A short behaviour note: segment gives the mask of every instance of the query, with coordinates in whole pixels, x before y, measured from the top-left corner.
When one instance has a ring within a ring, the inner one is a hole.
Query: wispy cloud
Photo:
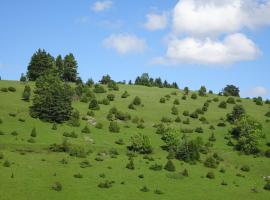
[[[163,13],[159,15],[160,14],[156,14],[152,13],[146,15],[146,23],[145,21],[144,27],[148,30],[152,31],[165,29],[167,27],[168,21],[168,16],[169,16],[167,12],[163,12]]]
[[[260,96],[263,97],[267,95],[268,93],[268,91],[265,87],[261,86],[255,86],[257,87],[250,88],[246,93],[247,96],[252,97],[256,97]]]
[[[104,0],[106,1],[99,1],[95,2],[92,6],[92,10],[96,12],[100,12],[108,9],[112,7],[110,6],[112,6],[113,2],[109,0]]]
[[[108,37],[109,38],[104,39],[103,43],[104,47],[116,50],[119,54],[123,54],[134,53],[142,52],[145,50],[146,46],[146,44],[144,40],[134,35],[128,34],[113,34]]]

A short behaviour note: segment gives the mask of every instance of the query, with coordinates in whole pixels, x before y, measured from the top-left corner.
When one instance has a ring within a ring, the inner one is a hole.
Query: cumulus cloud
[[[266,88],[261,86],[256,86],[258,87],[254,87],[248,90],[250,91],[247,92],[247,96],[254,97],[262,96],[263,97],[267,95],[268,93],[267,89]]]
[[[98,1],[93,4],[92,9],[92,10],[96,12],[100,12],[108,9],[111,8],[111,7],[113,3],[113,2],[109,0],[104,0],[106,1]]]
[[[168,13],[164,12],[163,13],[159,15],[157,14],[147,14],[146,17],[146,21],[144,25],[144,27],[148,30],[152,31],[165,29],[167,25],[168,21]]]
[[[206,1],[202,0],[180,0],[175,7],[173,13],[173,28],[176,33],[185,33],[195,35],[217,35],[227,33],[237,32],[243,28],[254,28],[258,26],[266,25],[270,25],[270,1],[248,0],[210,0]]]
[[[166,60],[172,64],[176,64],[182,62],[196,64],[228,64],[242,60],[251,60],[255,58],[259,55],[259,51],[254,42],[249,39],[244,35],[240,33],[237,33],[226,36],[223,41],[214,40],[210,38],[202,39],[198,39],[191,37],[186,38],[182,39],[173,39],[168,43],[168,47],[166,55],[162,62]]]
[[[108,48],[116,50],[118,53],[122,54],[143,52],[145,50],[146,46],[146,44],[144,40],[134,35],[128,34],[113,34],[108,37],[109,38],[104,39],[103,44],[106,48]]]
[[[228,64],[240,61],[252,60],[256,58],[260,55],[260,51],[254,42],[243,33],[243,29],[253,30],[258,27],[263,26],[270,25],[270,0],[184,0],[179,0],[172,12],[172,31],[167,38],[167,50],[165,55],[154,59],[154,63],[163,64],[194,63],[193,64],[221,65]]]

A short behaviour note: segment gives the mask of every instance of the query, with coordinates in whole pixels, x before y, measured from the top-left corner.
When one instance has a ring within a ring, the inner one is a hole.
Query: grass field
[[[168,153],[160,147],[163,142],[155,132],[154,124],[159,123],[163,116],[175,118],[171,111],[175,97],[180,100],[179,115],[183,122],[186,118],[181,114],[186,110],[192,112],[201,107],[207,99],[212,99],[217,96],[210,94],[206,97],[199,97],[195,101],[189,97],[185,101],[180,98],[184,95],[181,90],[153,88],[141,86],[119,85],[120,91],[109,91],[104,94],[97,94],[97,99],[102,99],[109,93],[115,94],[117,98],[109,105],[100,105],[101,109],[95,112],[95,120],[103,124],[103,129],[98,129],[89,124],[91,134],[84,134],[80,132],[87,122],[82,120],[80,127],[72,127],[67,124],[58,125],[58,130],[52,130],[52,124],[31,118],[28,111],[31,102],[21,100],[24,84],[16,81],[0,81],[0,88],[12,86],[16,88],[16,92],[0,92],[0,117],[3,121],[0,125],[0,151],[5,156],[0,161],[0,200],[7,200],[15,199],[19,200],[38,199],[42,200],[53,199],[89,199],[93,200],[108,199],[122,200],[157,199],[177,200],[182,199],[205,199],[209,200],[224,199],[256,199],[261,200],[270,198],[270,192],[263,189],[265,182],[261,176],[270,176],[270,159],[263,156],[256,157],[243,155],[233,150],[231,146],[226,145],[227,141],[224,137],[230,128],[229,124],[225,127],[216,127],[217,123],[231,111],[234,105],[228,104],[227,109],[218,108],[218,103],[228,98],[219,96],[219,102],[211,101],[208,111],[204,115],[209,122],[209,124],[203,124],[197,119],[190,118],[190,125],[174,122],[170,125],[176,128],[181,136],[180,128],[193,128],[200,127],[204,128],[204,133],[189,133],[188,137],[201,136],[206,143],[212,132],[209,128],[210,124],[216,126],[214,132],[217,139],[210,152],[216,152],[224,159],[216,169],[206,168],[203,164],[206,155],[202,155],[201,161],[195,165],[191,165],[178,160],[173,160],[176,167],[176,172],[160,171],[149,170],[150,165],[156,163],[165,165],[167,161],[166,157]],[[154,161],[143,160],[143,155],[138,155],[134,158],[135,170],[130,170],[125,167],[128,162],[127,151],[127,146],[130,142],[130,137],[138,133],[142,133],[148,136],[154,150],[152,154]],[[48,146],[54,143],[60,144],[63,140],[65,131],[75,131],[80,137],[68,140],[74,145],[79,145],[91,150],[85,159],[71,156],[66,153],[48,152]],[[145,129],[138,129],[135,124],[130,121],[126,122],[119,122],[121,127],[120,133],[112,133],[108,131],[109,122],[106,118],[109,109],[114,106],[121,111],[128,112],[133,117],[137,116],[144,119]],[[261,122],[263,126],[263,132],[267,137],[260,142],[260,148],[266,150],[270,135],[270,123],[266,121],[265,113],[270,110],[268,105],[258,106],[250,99],[241,99],[244,107],[249,115]],[[72,104],[80,113],[81,117],[87,114],[89,104],[76,101]],[[139,96],[144,106],[133,110],[128,109],[128,106],[135,96]],[[105,189],[99,188],[98,184],[106,180],[114,181],[111,188]],[[37,131],[36,143],[29,143],[30,134],[34,126]],[[55,182],[60,182],[63,188],[60,192],[50,189]],[[159,102],[160,98],[168,94],[172,95],[170,100],[163,104]],[[115,159],[107,154],[113,147],[119,154]],[[80,162],[88,160],[92,166],[87,168],[80,168]],[[250,172],[241,172],[240,167],[247,164],[250,168]],[[206,174],[210,171],[214,171],[215,179],[207,179]],[[178,174],[186,168],[190,176],[184,177]],[[125,99],[120,97],[126,89],[131,96]],[[114,142],[120,138],[124,140],[125,145],[119,145]],[[104,160],[99,162],[95,159],[101,152]],[[145,193],[139,190],[146,185],[150,191]],[[6,160],[12,163],[10,167],[3,166]],[[74,175],[80,173],[84,178],[75,178]],[[226,169],[225,173],[218,172],[222,167]],[[156,194],[154,190],[160,190],[164,194]],[[18,136],[11,135],[11,131],[16,131]],[[240,172],[244,177],[235,176]],[[140,174],[144,174],[144,178],[138,178]],[[67,164],[60,162],[64,158]],[[228,185],[221,185],[224,180]],[[252,188],[256,188],[257,192],[253,192]],[[31,83],[32,90],[35,83]],[[171,94],[176,91],[176,95]]]

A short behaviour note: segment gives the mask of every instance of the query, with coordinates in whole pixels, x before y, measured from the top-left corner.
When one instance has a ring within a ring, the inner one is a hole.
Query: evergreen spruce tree
[[[63,78],[64,63],[64,62],[61,55],[58,55],[56,58],[55,62],[56,68],[61,78],[62,76]]]
[[[37,135],[36,128],[33,128],[31,132],[31,137],[36,137]]]
[[[71,82],[76,82],[77,78],[77,60],[76,62],[75,58],[71,52],[70,54],[66,55],[64,59],[64,65],[63,76],[63,80]]]
[[[48,70],[36,80],[36,88],[34,92],[35,94],[33,100],[33,104],[30,108],[30,115],[35,118],[39,118],[42,120],[50,122],[62,122],[70,119],[72,111],[72,95],[73,95],[71,87],[63,82],[60,78],[56,70]]]
[[[31,93],[31,89],[29,85],[26,85],[23,92],[22,97],[23,100],[25,101],[29,101],[30,99]]]
[[[34,81],[38,78],[46,71],[49,69],[55,68],[54,67],[54,58],[48,53],[44,50],[38,49],[38,50],[32,57],[30,62],[28,66],[28,70],[27,74],[28,78],[30,81]]]
[[[169,159],[164,168],[166,170],[171,172],[175,171],[175,167],[171,159]]]

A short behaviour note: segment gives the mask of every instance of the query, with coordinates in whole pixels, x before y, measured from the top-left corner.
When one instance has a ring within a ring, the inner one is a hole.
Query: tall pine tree
[[[34,54],[31,58],[31,60],[28,66],[28,70],[27,74],[28,78],[30,81],[34,81],[40,76],[48,69],[50,69],[54,68],[54,58],[48,53],[44,50],[38,49],[38,51],[34,53]]]
[[[59,123],[64,121],[69,120],[72,112],[72,90],[70,86],[62,81],[59,76],[57,70],[48,70],[36,80],[36,88],[34,92],[35,94],[33,100],[33,104],[30,108],[30,115],[35,118],[39,118],[45,121],[52,122],[59,122]]]
[[[76,62],[75,58],[71,52],[70,54],[66,55],[64,59],[64,65],[63,76],[63,80],[71,82],[75,82],[77,79],[77,60]]]
[[[64,62],[61,55],[58,55],[56,58],[55,62],[56,68],[59,73],[60,77],[63,77],[64,63]]]

